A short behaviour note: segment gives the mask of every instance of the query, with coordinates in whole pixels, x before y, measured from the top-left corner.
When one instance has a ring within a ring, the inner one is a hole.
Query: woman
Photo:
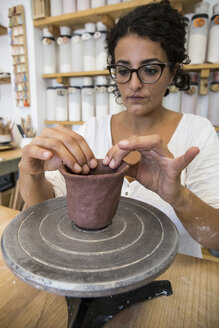
[[[188,62],[184,47],[185,31],[185,23],[176,10],[171,8],[168,1],[162,1],[137,8],[120,19],[108,35],[107,42],[109,58],[109,70],[118,87],[118,93],[121,97],[126,110],[116,115],[90,120],[83,125],[78,134],[62,127],[47,128],[27,146],[23,150],[22,160],[20,164],[21,193],[25,201],[30,205],[57,196],[66,195],[64,180],[57,169],[64,162],[73,172],[85,174],[96,165],[96,158],[104,158],[104,164],[116,169],[123,159],[130,163],[137,163],[130,173],[131,179],[125,179],[123,186],[122,195],[135,198],[157,207],[168,215],[175,222],[180,234],[180,252],[201,257],[200,245],[219,251],[219,141],[215,131],[207,119],[196,116],[177,113],[166,109],[162,106],[162,100],[168,87],[172,82],[181,89],[188,89],[188,78],[179,65]]]

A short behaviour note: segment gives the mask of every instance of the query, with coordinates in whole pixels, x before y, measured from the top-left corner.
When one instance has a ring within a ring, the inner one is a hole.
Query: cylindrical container
[[[181,102],[181,93],[178,88],[173,85],[169,87],[169,94],[163,98],[163,106],[166,108],[176,112],[180,112]]]
[[[105,6],[106,3],[105,0],[91,0],[91,8],[97,8],[95,7]]]
[[[96,70],[105,70],[107,65],[107,53],[105,48],[106,46],[105,42],[107,30],[107,28],[102,22],[98,22],[96,25],[97,29],[97,33],[96,31],[94,35],[95,43],[95,50],[96,66]]]
[[[43,30],[42,46],[43,60],[43,73],[46,74],[51,74],[56,73],[56,44],[55,39],[52,33],[49,32],[47,28],[46,28],[44,29]]]
[[[96,117],[99,117],[108,115],[108,101],[107,82],[107,78],[102,76],[98,76],[96,80],[95,94],[96,112]]]
[[[92,78],[87,77],[83,79],[83,84],[81,92],[82,120],[82,121],[86,121],[90,118],[94,116],[95,116],[95,102],[94,87]]]
[[[196,110],[196,114],[203,117],[207,118],[208,116],[208,110],[209,100],[209,96],[208,94],[206,95],[198,95],[197,99]]]
[[[75,12],[76,10],[76,0],[63,0],[63,14],[68,13]]]
[[[219,88],[219,82],[212,82],[210,86],[209,99],[209,103],[208,118],[214,126],[219,126]]]
[[[79,86],[70,86],[68,89],[68,97],[69,107],[68,105],[69,111],[69,120],[72,121],[81,121],[81,87]]]
[[[111,84],[112,85],[109,85],[107,90],[108,92],[109,98],[108,103],[109,101],[109,114],[116,114],[124,110],[122,103],[121,104],[117,102],[118,100],[116,102],[116,97],[114,93],[115,88],[116,89],[115,85]]]
[[[56,100],[57,88],[55,87],[47,87],[46,94],[46,119],[49,120],[56,120]]]
[[[86,10],[90,8],[90,0],[77,0],[77,11]]]
[[[95,71],[96,67],[95,49],[95,42],[94,35],[96,27],[97,26],[93,23],[89,23],[85,24],[85,34],[84,32],[82,36],[83,44],[83,65],[84,71]]]
[[[207,2],[202,2],[204,1],[200,2],[195,5],[194,6],[194,13],[197,14],[207,14],[208,16],[210,4]]]
[[[67,91],[67,87],[59,87],[55,90],[57,91],[56,98],[56,120],[61,121],[67,121],[68,119],[68,102]]]
[[[188,113],[195,114],[197,101],[198,93],[198,84],[197,82],[193,82],[191,83],[190,84],[190,88],[188,91],[184,91],[182,92],[181,105],[181,112],[184,113]]]
[[[119,0],[107,0],[107,5],[116,4],[122,2]]]
[[[188,54],[190,58],[191,62],[191,64],[200,64],[204,63],[206,56],[207,41],[208,29],[208,15],[206,14],[197,14],[192,17],[192,21],[190,26],[190,30],[188,46]]]
[[[50,0],[50,16],[58,16],[63,14],[62,4],[62,0]]]
[[[84,30],[75,30],[72,35],[71,40],[71,58],[72,72],[82,72],[83,70],[83,46],[82,35],[84,32]]]
[[[60,35],[57,40],[57,43],[59,47],[59,72],[62,73],[70,73],[71,71],[71,28],[66,26],[62,26],[61,28],[60,26]]]
[[[193,13],[189,13],[185,15],[184,14],[185,21],[186,19],[187,25],[185,39],[185,48],[188,53],[189,36],[190,34],[190,28],[192,16],[194,15]]]
[[[208,42],[207,61],[213,63],[219,63],[219,13],[213,16],[212,15],[210,26],[209,37]]]

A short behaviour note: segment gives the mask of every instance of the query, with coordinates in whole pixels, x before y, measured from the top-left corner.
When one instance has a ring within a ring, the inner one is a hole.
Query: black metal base
[[[172,295],[173,291],[172,290],[171,283],[167,280],[162,280],[160,281],[154,281],[150,283],[145,286],[139,288],[122,294],[105,297],[93,298],[88,298],[76,299],[72,297],[66,297],[66,300],[68,308],[68,328],[100,328],[104,326],[104,324],[117,315],[118,313],[134,304],[155,298],[163,295],[168,296]]]

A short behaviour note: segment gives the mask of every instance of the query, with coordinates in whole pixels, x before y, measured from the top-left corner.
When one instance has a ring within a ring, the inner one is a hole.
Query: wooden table
[[[219,326],[219,263],[199,259],[178,254],[170,268],[157,279],[167,279],[171,281],[173,291],[173,295],[168,297],[164,296],[138,304],[122,312],[112,320],[107,323],[103,328],[211,328],[215,328]],[[67,328],[67,311],[65,299],[64,297],[51,294],[41,291],[29,286],[21,281],[9,270],[0,253],[0,328]],[[15,215],[20,212],[0,206],[0,236],[6,226]]]
[[[17,172],[18,170],[18,163],[20,162],[21,156],[21,149],[19,148],[13,148],[15,149],[4,150],[0,151],[0,176],[10,173]]]

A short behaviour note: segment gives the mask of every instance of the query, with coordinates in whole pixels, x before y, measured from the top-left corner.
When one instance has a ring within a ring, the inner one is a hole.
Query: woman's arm
[[[126,140],[121,141],[110,149],[104,161],[104,163],[112,168],[116,168],[125,156],[132,151],[136,150],[140,152],[141,156],[139,163],[130,169],[130,175],[140,182],[145,187],[157,193],[160,197],[171,205],[184,226],[190,235],[197,241],[204,246],[212,249],[219,250],[219,210],[212,207],[203,201],[190,191],[181,185],[180,177],[182,170],[186,168],[193,160],[199,152],[198,147],[193,147],[187,150],[184,155],[176,158],[170,153],[166,145],[164,145],[161,139],[158,135],[153,135],[149,136],[132,136]]]

